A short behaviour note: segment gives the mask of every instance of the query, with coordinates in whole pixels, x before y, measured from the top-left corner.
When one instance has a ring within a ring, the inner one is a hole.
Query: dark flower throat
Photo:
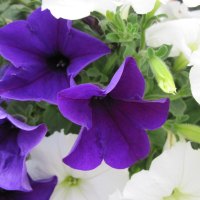
[[[58,70],[65,71],[67,67],[68,67],[70,63],[70,59],[66,57],[59,53],[58,53],[56,54],[55,54],[52,56],[48,58],[47,59],[47,63],[49,67],[53,70],[57,71]]]

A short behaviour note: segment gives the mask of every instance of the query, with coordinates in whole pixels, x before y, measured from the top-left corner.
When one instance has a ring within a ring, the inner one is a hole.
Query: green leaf
[[[163,45],[157,50],[155,51],[157,52],[155,52],[157,56],[163,59],[163,60],[167,58],[169,56],[172,46],[170,45]]]
[[[179,134],[185,137],[185,138],[194,142],[200,143],[200,127],[196,125],[188,124],[174,124],[174,128],[177,132]]]
[[[164,145],[167,137],[167,133],[163,128],[159,128],[161,129],[158,129],[154,131],[149,131],[148,134],[150,138],[151,144],[152,144],[157,147],[162,148],[163,148]]]
[[[120,38],[118,34],[119,33],[108,33],[106,36],[106,40],[108,40],[110,42],[115,42],[113,43],[117,42],[115,43],[119,42]]]
[[[48,127],[48,129],[50,133],[51,134],[56,131],[61,131],[59,130],[64,129],[65,133],[68,133],[69,130],[72,124],[72,123],[63,117],[59,111],[56,106],[49,105],[43,114],[43,119],[44,123],[46,123]]]
[[[183,115],[186,110],[187,107],[185,102],[181,99],[178,99],[170,102],[170,112],[175,116],[179,116]]]

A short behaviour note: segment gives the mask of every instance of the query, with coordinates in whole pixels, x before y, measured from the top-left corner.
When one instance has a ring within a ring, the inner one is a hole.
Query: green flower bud
[[[158,86],[166,93],[170,93],[175,94],[176,92],[176,88],[173,77],[169,69],[165,63],[158,57],[154,55],[155,56],[150,57],[149,59],[149,63],[153,73],[158,83]]]
[[[196,125],[188,124],[174,124],[174,128],[176,132],[177,130],[177,133],[185,137],[185,138],[194,142],[200,143],[200,127]]]
[[[188,59],[185,57],[183,53],[181,53],[177,58],[174,63],[173,68],[174,71],[177,72],[185,69],[189,63]]]

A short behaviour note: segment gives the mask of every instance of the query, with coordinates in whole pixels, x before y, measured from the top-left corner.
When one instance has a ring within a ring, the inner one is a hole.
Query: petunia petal
[[[143,97],[145,88],[145,84],[144,79],[139,69],[138,69],[136,61],[133,58],[129,57],[123,62],[123,63],[113,77],[109,85],[107,86],[106,91],[107,95],[109,92],[111,96],[116,99],[122,99],[129,100],[140,97]]]
[[[24,124],[16,119],[12,118],[12,117],[5,113],[0,116],[1,119],[5,120],[9,120],[12,122],[13,126],[18,125],[13,128],[8,124],[11,122],[6,121],[1,125],[0,144],[0,188],[8,190],[19,190],[26,191],[31,189],[28,179],[25,165],[25,161],[28,154],[33,147],[37,145],[44,136],[47,130],[45,125],[41,125],[33,127]],[[3,113],[2,109],[0,113]]]
[[[28,172],[34,180],[37,180],[43,178],[43,179],[49,177],[53,175],[57,176],[59,181],[63,180],[63,178],[65,178],[67,170],[71,171],[63,164],[62,159],[69,152],[77,137],[76,135],[68,134],[67,138],[62,131],[61,133],[57,132],[55,132],[51,137],[45,137],[40,144],[36,148],[31,151],[31,159],[28,160],[26,164],[27,164],[27,168]]]
[[[74,145],[70,153],[63,159],[64,163],[71,167],[75,169],[82,170],[90,170],[95,168],[100,165],[103,159],[100,143],[98,140],[98,136],[94,133],[94,129],[97,131],[99,131],[98,127],[92,126],[94,127],[88,130],[85,128],[83,128],[79,134],[79,136]]]
[[[61,91],[58,95],[58,106],[60,110],[60,111],[64,116],[65,117],[70,120],[77,124],[90,128],[92,125],[92,111],[90,105],[90,99],[93,97],[99,96],[100,97],[104,96],[104,95],[101,89],[97,86],[90,84],[83,84],[81,85],[75,86],[71,88]]]
[[[28,192],[12,192],[11,197],[16,200],[36,200],[34,199],[41,200],[49,200],[54,189],[57,183],[57,178],[55,177],[53,177],[48,179],[36,181],[31,180],[32,191]]]
[[[191,68],[189,77],[190,81],[191,89],[192,94],[196,101],[200,104],[200,83],[199,79],[200,73],[200,66],[195,66]]]
[[[149,1],[145,0],[131,0],[130,3],[137,14],[145,14],[153,10],[154,6],[155,6],[156,0],[147,0]]]
[[[42,3],[42,9],[49,9],[53,15],[57,18],[61,18],[74,20],[82,18],[89,16],[91,11],[93,11],[94,7],[94,1],[92,0],[76,0],[72,1],[66,0],[43,0]]]
[[[53,104],[56,104],[56,98],[58,91],[60,91],[65,88],[69,87],[69,83],[68,79],[67,74],[64,73],[59,71],[54,71],[46,69],[45,71],[38,71],[34,69],[30,70],[20,69],[13,67],[8,68],[4,76],[0,81],[0,93],[3,98],[13,99],[23,101],[31,100],[38,101],[42,101],[40,100],[46,101]]]
[[[125,102],[119,101],[116,103],[119,111],[120,110],[123,114],[123,112],[133,120],[138,126],[139,127],[143,129],[147,129],[152,130],[158,128],[163,125],[166,120],[167,120],[169,108],[169,100],[167,99],[160,99],[162,100],[152,101],[147,101],[141,100],[130,102]]]
[[[64,160],[66,164],[76,169],[87,170],[93,169],[99,165],[103,158],[107,164],[115,168],[121,169],[128,167],[140,159],[144,158],[148,154],[149,150],[149,143],[147,134],[143,130],[139,128],[127,117],[114,108],[106,111],[105,107],[100,104],[96,105],[94,110],[93,108],[93,124],[92,128],[88,130],[84,129],[81,132],[78,139],[75,144],[71,152]]]
[[[60,41],[63,43],[61,52],[62,50],[63,55],[65,55],[70,58],[70,64],[67,70],[69,75],[72,75],[73,77],[79,73],[82,69],[90,63],[107,54],[110,53],[110,49],[103,43],[98,39],[94,38],[89,35],[78,30],[72,28],[70,31],[69,36],[70,40],[69,40],[65,43],[62,42],[64,41]]]

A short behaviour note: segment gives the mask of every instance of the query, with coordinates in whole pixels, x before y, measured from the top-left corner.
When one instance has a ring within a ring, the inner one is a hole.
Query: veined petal
[[[191,68],[189,76],[190,80],[192,94],[196,101],[200,104],[200,83],[199,79],[200,75],[200,66],[195,66]]]
[[[68,68],[67,71],[69,75],[75,76],[86,66],[90,63],[107,54],[110,53],[110,49],[103,43],[98,39],[94,38],[87,34],[73,28],[70,31],[69,35],[70,39],[65,42],[61,41],[62,45],[62,49],[61,50],[63,54],[70,58],[70,63]]]
[[[112,98],[118,99],[131,100],[139,97],[143,97],[145,88],[145,83],[142,74],[138,68],[136,62],[133,58],[129,57],[123,62],[123,63],[117,71],[113,77],[110,83],[106,88],[105,90],[107,94],[111,95]]]
[[[173,189],[167,187],[167,183],[163,186],[164,181],[154,174],[153,174],[148,171],[143,170],[138,173],[134,174],[131,178],[131,180],[127,183],[123,192],[123,197],[128,199],[137,200],[160,200],[169,195],[170,195]]]
[[[32,158],[27,161],[27,168],[29,173],[34,180],[38,180],[42,178],[46,178],[55,175],[58,177],[59,181],[63,180],[67,174],[65,173],[68,169],[70,173],[70,169],[69,169],[63,164],[62,159],[69,152],[77,137],[78,136],[70,134],[66,137],[63,132],[59,133],[60,132],[56,132],[50,137],[45,137],[42,141],[37,147],[37,148],[33,149],[31,153],[31,157]],[[44,156],[47,155],[49,156]]]
[[[87,130],[83,129],[71,152],[64,160],[66,164],[76,169],[87,170],[93,169],[99,165],[103,159],[104,159],[107,164],[115,168],[121,169],[126,168],[130,166],[137,161],[143,158],[148,154],[149,150],[149,144],[148,137],[144,130],[138,128],[130,118],[114,108],[108,110],[100,104],[95,104],[95,109],[93,109],[93,125],[91,129]]]
[[[101,146],[99,139],[94,130],[99,131],[100,131],[97,126],[96,128],[94,125],[88,131],[86,128],[82,128],[81,132],[79,134],[78,138],[69,154],[63,159],[64,163],[71,167],[75,169],[82,170],[89,170],[94,169],[100,165],[102,163],[103,157]]]
[[[122,112],[126,113],[127,116],[130,116],[130,120],[131,118],[138,126],[139,127],[143,129],[147,129],[152,130],[161,127],[167,119],[168,115],[169,107],[169,100],[167,99],[160,99],[162,100],[152,101],[147,101],[141,100],[130,102],[120,102],[122,101],[117,102],[117,104],[116,108]]]
[[[137,14],[145,14],[153,10],[154,6],[155,6],[156,0],[147,0],[149,1],[145,0],[130,0],[130,2],[133,8]]]
[[[93,97],[102,97],[104,96],[103,92],[99,87],[92,84],[83,84],[81,85],[75,86],[68,89],[66,89],[62,91],[58,94],[58,106],[60,110],[60,111],[64,116],[65,117],[77,124],[84,126],[88,128],[91,128],[92,124],[92,111],[90,105],[90,99]]]
[[[190,59],[190,58],[192,51],[189,46],[195,44],[199,45],[200,37],[199,35],[200,31],[200,20],[196,18],[193,18],[189,19],[181,19],[168,21],[155,24],[146,30],[146,41],[148,46],[154,47],[158,47],[164,44],[172,45],[172,49],[170,53],[170,56],[175,57],[173,56],[178,56],[182,51],[186,57],[186,58]]]
[[[28,192],[21,192],[15,191],[9,196],[13,199],[18,200],[36,200],[34,199],[41,200],[49,200],[52,193],[55,187],[57,182],[57,178],[56,177],[52,177],[47,179],[36,181],[30,180],[32,188],[32,191]]]
[[[30,191],[31,189],[27,175],[25,163],[26,158],[31,149],[39,143],[46,133],[47,130],[45,125],[33,126],[35,127],[28,126],[7,114],[2,110],[0,111],[1,115],[0,118],[4,120],[0,128],[0,161],[1,159],[0,168],[0,188],[7,190],[11,190]],[[11,127],[14,126],[14,128]]]
[[[65,88],[69,87],[69,82],[68,80],[69,78],[66,73],[54,71],[46,69],[47,70],[41,70],[31,69],[31,70],[15,68],[14,66],[10,66],[5,73],[3,77],[0,81],[0,92],[1,96],[5,98],[18,100],[23,101],[31,100],[38,101],[46,101],[53,104],[56,104],[56,99],[58,91],[60,91]]]
[[[49,9],[53,15],[57,18],[61,18],[73,20],[80,19],[89,16],[91,11],[94,11],[94,3],[96,3],[92,0],[76,0],[72,1],[68,0],[42,0],[42,10],[47,9]]]

